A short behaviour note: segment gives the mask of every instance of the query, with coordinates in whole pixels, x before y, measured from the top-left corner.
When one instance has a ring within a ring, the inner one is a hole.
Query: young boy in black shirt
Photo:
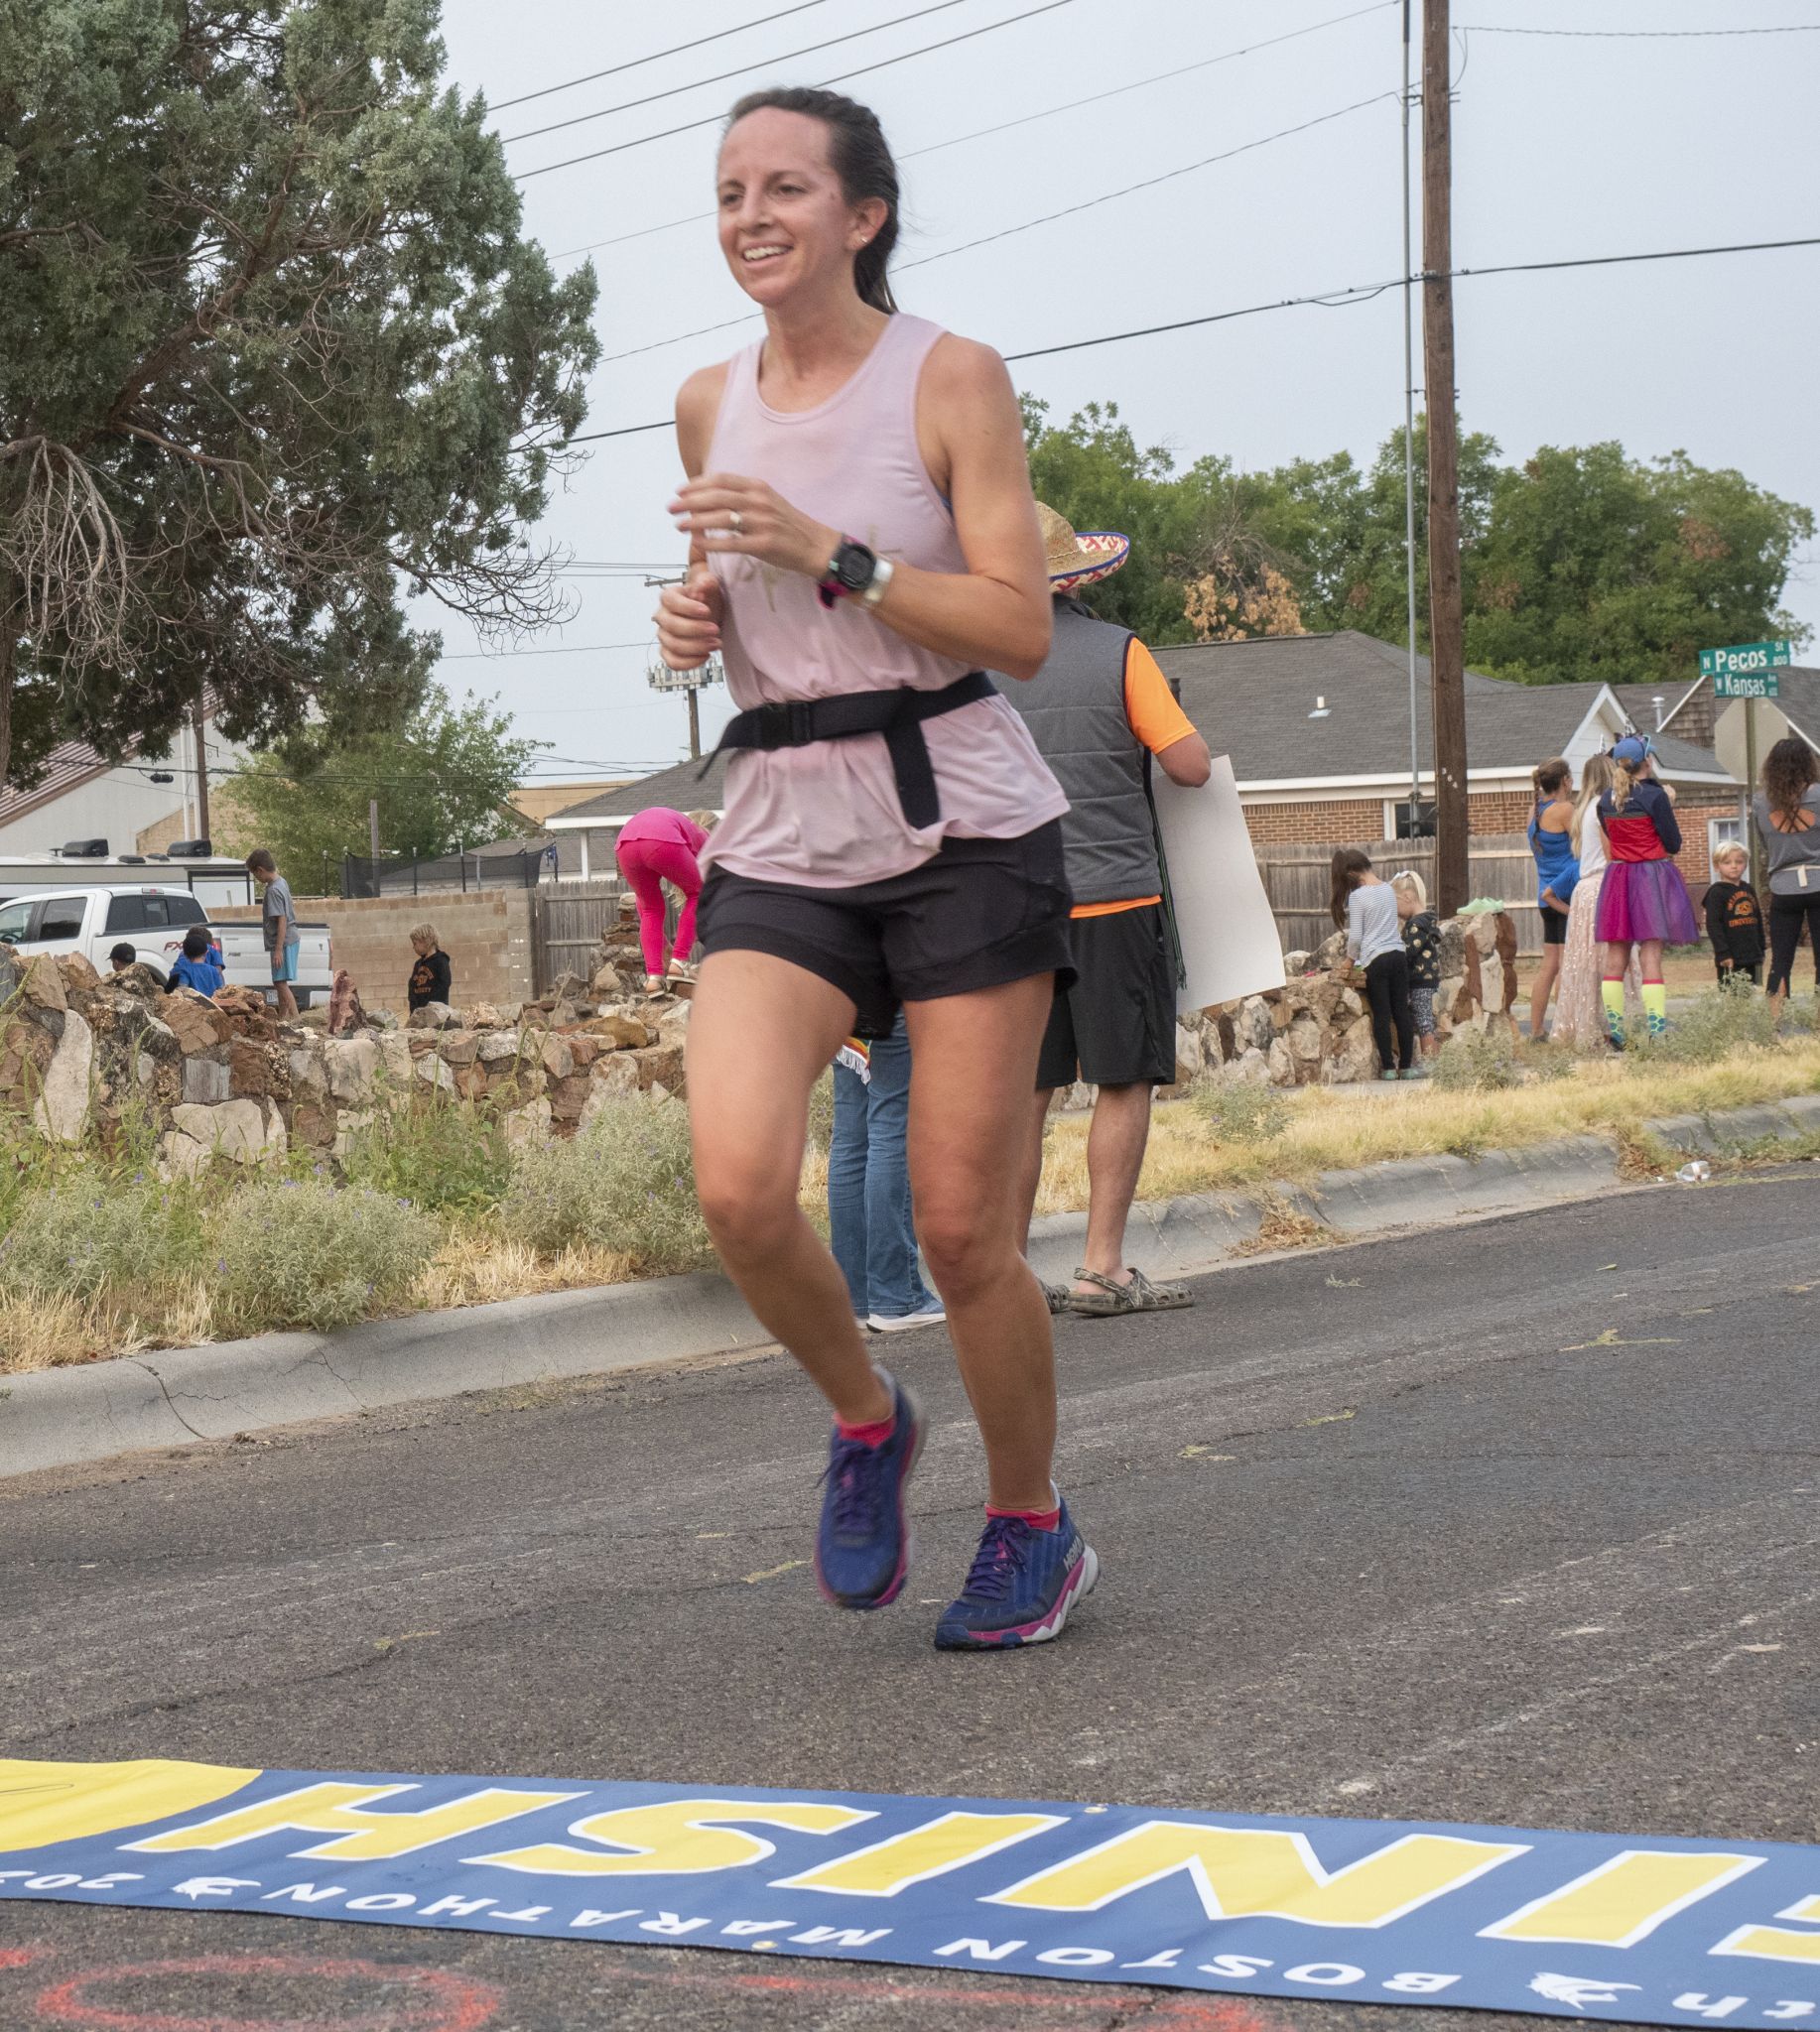
[[[1729,842],[1712,857],[1717,880],[1708,888],[1704,899],[1706,928],[1713,950],[1718,977],[1722,985],[1747,979],[1758,985],[1766,946],[1760,901],[1747,883],[1748,853],[1743,845]]]
[[[449,956],[442,949],[434,926],[425,923],[409,934],[416,957],[410,976],[408,988],[408,1007],[412,1012],[433,1002],[448,1004],[452,990],[452,966]]]

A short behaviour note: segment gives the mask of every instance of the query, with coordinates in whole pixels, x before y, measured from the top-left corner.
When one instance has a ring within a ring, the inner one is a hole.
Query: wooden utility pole
[[[1469,823],[1460,537],[1451,230],[1451,62],[1449,0],[1423,0],[1423,315],[1427,428],[1431,673],[1437,826],[1436,857],[1437,905],[1442,918],[1456,913],[1468,899]]]
[[[195,753],[196,790],[196,831],[199,838],[211,838],[205,736],[205,720],[200,698],[192,706],[191,721]]]

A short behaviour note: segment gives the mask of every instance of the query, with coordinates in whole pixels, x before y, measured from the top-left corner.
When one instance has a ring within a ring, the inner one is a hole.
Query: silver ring
[[[729,524],[732,535],[737,536],[742,533],[742,519],[739,511],[734,510],[729,512]]]

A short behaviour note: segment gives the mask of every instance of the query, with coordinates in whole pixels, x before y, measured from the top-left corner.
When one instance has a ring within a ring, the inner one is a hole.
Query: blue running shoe
[[[884,1606],[897,1597],[906,1580],[911,1539],[904,1509],[904,1490],[922,1446],[925,1428],[921,1412],[908,1392],[892,1378],[895,1421],[891,1436],[878,1447],[833,1435],[815,1560],[818,1583],[827,1599],[848,1609],[867,1610]]]
[[[945,1610],[936,1629],[935,1646],[946,1649],[992,1649],[1046,1642],[1060,1635],[1072,1607],[1095,1587],[1100,1569],[1096,1553],[1086,1543],[1063,1502],[1055,1531],[1038,1531],[1019,1518],[989,1517],[962,1595]]]

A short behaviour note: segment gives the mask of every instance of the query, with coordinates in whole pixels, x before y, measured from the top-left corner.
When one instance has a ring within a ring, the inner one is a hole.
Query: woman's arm
[[[1651,817],[1659,839],[1669,855],[1677,854],[1683,845],[1682,836],[1671,799],[1664,786],[1654,784],[1659,797],[1651,802]]]
[[[989,667],[1023,680],[1035,676],[1049,652],[1052,612],[1017,402],[1005,365],[988,347],[945,335],[925,363],[918,398],[919,415],[931,421],[945,455],[947,490],[968,572],[938,572],[894,561],[893,575],[874,613],[905,640],[965,663]],[[744,554],[819,581],[845,533],[808,517],[761,480],[715,472],[686,482],[671,505],[680,525],[704,553]]]
[[[692,538],[684,583],[663,587],[656,615],[660,651],[668,667],[677,670],[697,669],[721,647],[720,628],[724,597],[707,562],[701,540]],[[679,391],[676,407],[677,441],[687,476],[694,481],[704,465],[726,377],[725,362],[694,373]]]

